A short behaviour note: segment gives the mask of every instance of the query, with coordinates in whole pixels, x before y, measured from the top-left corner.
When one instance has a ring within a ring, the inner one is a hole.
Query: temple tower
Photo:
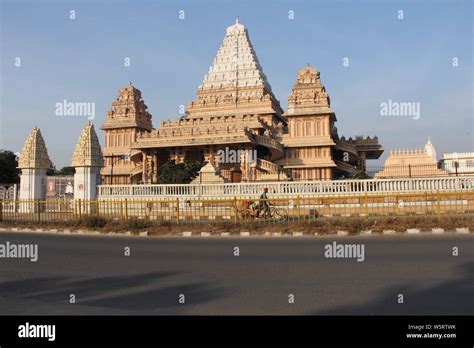
[[[45,143],[39,128],[35,127],[31,132],[26,140],[18,161],[18,167],[21,171],[20,180],[20,200],[46,200],[46,171],[53,167],[52,163],[49,157]],[[30,212],[35,212],[39,207],[39,205],[27,204],[23,204],[21,209]]]
[[[296,82],[288,99],[288,111],[284,114],[288,120],[288,132],[282,137],[286,152],[285,159],[278,161],[290,172],[295,180],[327,180],[332,178],[332,171],[336,165],[332,157],[332,148],[335,144],[334,137],[336,133],[334,125],[336,119],[335,114],[330,105],[330,100],[324,86],[320,80],[320,72],[311,66],[298,70]]]
[[[227,28],[226,34],[209,70],[198,89],[196,101],[189,102],[186,113],[189,118],[217,114],[256,113],[267,115],[268,121],[271,126],[273,121],[279,122],[283,113],[278,100],[274,95],[265,75],[252,45],[246,28],[237,20],[235,24]],[[271,116],[275,117],[274,121]]]
[[[196,99],[187,105],[185,116],[178,119],[161,122],[160,127],[148,133],[141,132],[132,148],[132,161],[137,165],[136,171],[132,172],[132,177],[141,175],[143,183],[156,183],[155,175],[160,165],[168,158],[177,162],[198,161],[212,163],[223,177],[233,182],[259,180],[271,177],[278,177],[281,167],[273,162],[283,157],[283,147],[279,141],[287,122],[279,103],[274,95],[255,53],[246,28],[238,21],[227,28],[225,36],[209,70],[198,89]],[[242,156],[243,161],[222,161],[219,155],[220,151],[238,151],[250,154],[256,153],[257,160],[253,165],[245,160],[251,156]],[[139,156],[137,150],[142,151]]]
[[[135,167],[134,163],[130,160],[131,152],[131,146],[137,138],[137,135],[141,132],[151,131],[152,127],[151,115],[148,111],[148,108],[142,99],[141,92],[130,83],[128,86],[119,90],[119,95],[112,104],[112,108],[107,114],[107,120],[100,128],[105,131],[104,158],[104,166],[101,172],[103,184],[127,184],[131,183],[131,174]]]
[[[100,170],[103,165],[103,156],[97,135],[94,128],[93,124],[87,123],[84,127],[73,154],[72,162],[72,166],[75,167],[74,182],[74,199],[76,200],[80,199],[84,201],[95,200],[97,190],[96,186],[101,183]]]

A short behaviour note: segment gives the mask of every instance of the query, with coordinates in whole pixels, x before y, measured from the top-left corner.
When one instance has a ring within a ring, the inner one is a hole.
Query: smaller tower
[[[426,143],[424,148],[428,156],[430,156],[433,160],[437,162],[437,153],[435,148],[432,142],[430,137],[429,136],[427,143]]]
[[[129,156],[125,156],[125,154],[130,154],[132,145],[136,140],[138,136],[141,132],[150,132],[152,129],[152,117],[148,110],[147,106],[142,98],[141,91],[133,86],[131,81],[128,86],[120,89],[118,97],[113,101],[111,109],[107,114],[107,118],[101,129],[105,131],[104,154],[104,166],[101,172],[104,184],[131,184],[131,172],[135,169],[135,165],[131,161]]]
[[[18,167],[21,171],[20,180],[20,198],[22,201],[33,200],[45,200],[46,196],[45,188],[46,184],[46,171],[53,167],[52,163],[49,157],[45,143],[39,128],[35,127],[31,132],[26,140],[18,161]],[[40,208],[40,204],[24,203],[20,209],[26,212],[35,212]]]
[[[98,138],[93,125],[89,122],[84,127],[80,136],[73,155],[72,162],[72,166],[75,167],[74,184],[74,199],[77,200],[88,201],[96,199],[96,186],[101,184],[100,171],[103,166],[103,157]],[[89,205],[84,205],[88,209]]]

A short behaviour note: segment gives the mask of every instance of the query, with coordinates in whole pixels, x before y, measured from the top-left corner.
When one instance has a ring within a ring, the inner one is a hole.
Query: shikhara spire
[[[234,25],[227,28],[225,37],[209,70],[205,76],[202,84],[199,88],[206,89],[210,89],[234,87],[244,87],[263,86],[271,94],[271,88],[263,71],[249,38],[248,31],[237,19]]]
[[[99,167],[103,167],[103,157],[101,149],[98,138],[93,125],[89,121],[84,127],[77,144],[75,150],[73,154],[72,162],[72,166],[77,167],[86,166]]]
[[[45,143],[41,133],[40,129],[35,126],[35,127],[31,132],[25,142],[21,153],[19,157],[18,164],[18,168],[23,169],[33,168],[46,169],[50,169],[53,165],[49,157]]]
[[[282,114],[283,110],[273,93],[250,41],[247,29],[237,19],[235,23],[227,28],[225,37],[208,72],[204,77],[202,84],[198,87],[197,99],[189,104],[186,113],[188,117],[200,117],[211,113],[232,114],[247,111],[251,108],[256,112]]]

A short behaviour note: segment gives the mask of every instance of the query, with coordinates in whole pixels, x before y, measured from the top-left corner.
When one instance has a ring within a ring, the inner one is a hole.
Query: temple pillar
[[[146,183],[147,171],[147,157],[145,152],[143,150],[142,155],[142,181],[144,185]]]
[[[52,167],[52,163],[49,158],[44,140],[39,129],[35,127],[26,140],[18,161],[18,168],[21,172],[20,179],[20,211],[30,213],[42,211],[43,204],[39,203],[27,202],[28,201],[44,201],[46,198],[46,170]]]
[[[361,169],[365,171],[366,165],[366,154],[365,152],[361,152],[360,154],[359,152],[358,167]]]
[[[97,200],[97,187],[101,182],[100,171],[103,166],[103,156],[96,132],[92,124],[88,123],[84,127],[77,144],[74,152],[71,165],[75,168],[74,181],[74,200],[81,201],[81,209],[82,213],[89,213],[95,211],[96,206],[89,202]]]
[[[20,181],[20,200],[45,200],[46,196],[45,186],[46,184],[46,169],[36,168],[21,168]]]
[[[154,165],[153,172],[153,179],[152,183],[155,184],[158,182],[158,157],[156,153],[154,153],[153,156]]]

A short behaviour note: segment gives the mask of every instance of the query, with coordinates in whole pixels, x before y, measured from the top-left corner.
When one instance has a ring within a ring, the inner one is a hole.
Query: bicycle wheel
[[[285,221],[288,219],[288,214],[286,210],[282,208],[274,208],[273,212],[272,213],[272,218],[273,216],[276,220],[280,220]]]

